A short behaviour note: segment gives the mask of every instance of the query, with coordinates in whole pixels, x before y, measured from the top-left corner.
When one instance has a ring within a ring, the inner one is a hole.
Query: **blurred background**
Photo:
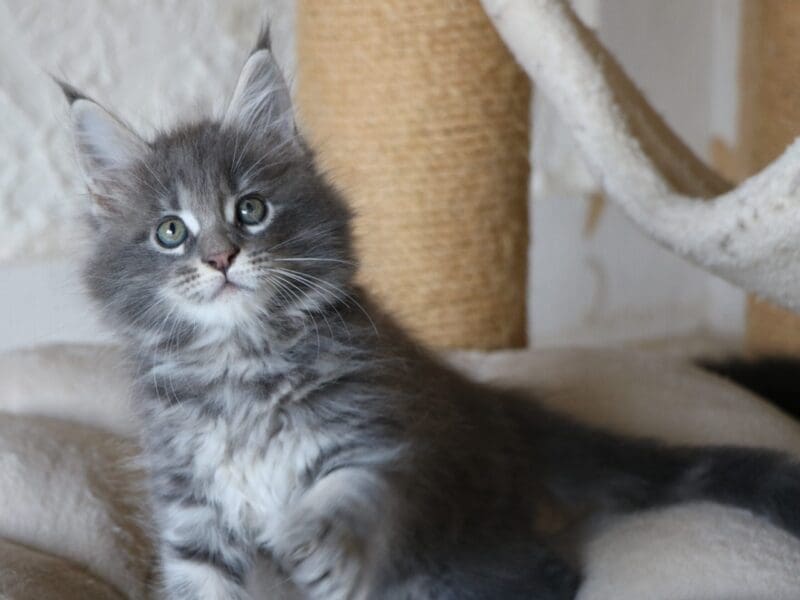
[[[529,246],[527,265],[522,254],[503,277],[493,278],[504,266],[503,252],[495,253],[477,288],[516,304],[488,308],[486,323],[451,334],[429,334],[433,329],[460,328],[485,307],[467,286],[439,290],[437,282],[460,277],[435,267],[473,251],[464,272],[488,253],[481,239],[465,234],[446,252],[452,238],[425,231],[426,243],[415,246],[400,236],[397,247],[383,245],[405,226],[416,227],[396,211],[378,210],[380,240],[364,242],[368,280],[424,339],[440,347],[592,345],[712,334],[741,339],[747,328],[747,300],[743,292],[677,258],[644,237],[597,189],[551,106],[512,74],[497,87],[466,81],[471,72],[456,48],[448,72],[433,63],[449,37],[441,35],[470,2],[442,0],[435,9],[445,16],[424,32],[412,28],[407,10],[354,9],[355,2],[329,3],[286,0],[218,0],[205,2],[93,0],[1,0],[0,13],[0,349],[62,341],[101,341],[109,338],[81,290],[78,273],[79,249],[74,220],[84,199],[71,148],[65,102],[47,74],[66,79],[146,133],[189,115],[222,108],[263,16],[270,15],[277,57],[298,92],[301,127],[308,128],[332,177],[367,212],[386,203],[389,189],[396,196],[391,206],[402,206],[407,193],[414,213],[429,222],[426,211],[443,202],[449,236],[460,220],[491,222],[493,209],[509,202],[502,161],[482,162],[440,151],[441,159],[481,174],[497,169],[497,183],[460,182],[465,202],[483,206],[479,212],[461,211],[459,189],[439,193],[434,174],[418,175],[425,149],[434,146],[439,97],[457,106],[476,90],[476,95],[507,95],[527,103],[515,120],[500,119],[498,127],[522,122],[526,131],[508,134],[531,150],[531,171],[524,160],[515,162],[514,177],[524,178],[524,206],[507,213],[518,217],[509,247]],[[575,6],[662,114],[696,152],[737,177],[746,169],[734,150],[741,141],[740,75],[744,4],[738,0],[578,0]],[[408,122],[364,132],[376,119],[354,120],[347,108],[387,90],[416,107]],[[338,148],[358,147],[362,137],[373,156],[385,152],[386,163],[352,170],[335,156]],[[413,78],[408,48],[420,49],[423,78],[399,89],[377,81],[384,71],[394,87],[404,77]],[[497,45],[479,49],[482,57],[498,53],[477,75],[489,79],[509,61]],[[467,15],[456,31],[467,38],[472,27],[490,27]],[[430,181],[430,191],[406,188],[408,181]],[[400,263],[415,267],[409,275],[395,267]],[[501,104],[499,112],[517,111],[514,104]],[[434,108],[420,121],[428,97]],[[495,335],[505,321],[515,329]],[[486,142],[492,151],[506,138]],[[433,94],[441,83],[451,94]],[[393,43],[407,50],[392,54]],[[414,263],[411,247],[423,258]],[[483,197],[466,198],[471,189]],[[410,131],[423,137],[412,143]],[[373,23],[386,29],[378,36]],[[362,187],[360,177],[374,179]]]

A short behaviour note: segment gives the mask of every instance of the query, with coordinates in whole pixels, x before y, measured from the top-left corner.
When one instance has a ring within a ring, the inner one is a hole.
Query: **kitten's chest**
[[[223,422],[212,423],[201,438],[193,459],[194,473],[207,501],[218,507],[225,524],[233,530],[246,532],[247,537],[263,542],[270,539],[280,527],[289,508],[298,502],[309,485],[308,472],[318,457],[323,443],[319,436],[304,428],[286,427],[271,431],[267,418],[261,425],[253,427],[251,431],[241,431],[242,427]]]

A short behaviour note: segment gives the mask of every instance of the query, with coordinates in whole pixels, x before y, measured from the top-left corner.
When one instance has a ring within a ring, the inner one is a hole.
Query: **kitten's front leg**
[[[310,489],[288,517],[278,539],[274,541],[273,551],[281,566],[290,574],[292,581],[302,589],[307,597],[316,600],[347,600],[370,597],[370,586],[375,565],[379,562],[385,548],[391,511],[384,500],[387,496],[380,476],[361,468],[342,468],[324,477]]]
[[[212,507],[202,504],[188,505],[175,503],[161,509],[161,543],[160,548],[161,570],[160,597],[166,600],[245,600],[249,597],[244,588],[245,577],[250,566],[250,555],[231,532],[220,526],[216,512]]]

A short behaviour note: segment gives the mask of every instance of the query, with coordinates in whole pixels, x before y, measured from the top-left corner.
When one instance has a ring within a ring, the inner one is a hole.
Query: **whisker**
[[[331,291],[312,281],[304,278],[299,273],[285,269],[269,269],[273,272],[283,273],[284,277],[289,277],[310,287],[321,293],[324,297],[329,295],[338,300],[343,300],[338,295],[330,293]],[[341,314],[334,304],[331,303],[327,306],[334,311],[346,332],[347,332],[349,338],[352,338],[350,330]]]
[[[347,305],[350,300],[364,315],[370,323],[376,335],[380,335],[374,321],[363,306],[350,294],[338,286],[330,282],[307,273],[302,273],[289,269],[278,268],[273,270],[301,277],[305,277],[317,282],[331,290],[335,298],[340,299]],[[341,296],[337,296],[334,294],[341,294]]]
[[[308,315],[315,329],[317,341],[317,358],[319,358],[321,350],[321,339],[319,329],[316,320],[313,315],[314,314],[309,313]],[[271,282],[282,290],[286,290],[286,284],[277,277],[272,278]],[[287,302],[286,306],[289,306],[289,303]]]
[[[284,275],[282,280],[285,285],[289,286],[300,294],[302,294],[302,299],[298,299],[302,303],[303,299],[310,301],[312,300],[310,296],[303,290],[289,279],[286,279],[286,275]],[[316,309],[316,311],[323,319],[325,321],[330,333],[331,339],[335,340],[335,336],[331,325],[323,311]],[[278,278],[282,275],[278,274]]]
[[[343,264],[353,266],[356,264],[355,261],[351,261],[332,258],[303,257],[302,257],[300,258],[272,258],[276,262],[329,262]]]

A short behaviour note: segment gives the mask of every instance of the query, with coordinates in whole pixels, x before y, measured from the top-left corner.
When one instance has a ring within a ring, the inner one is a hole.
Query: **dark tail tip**
[[[723,377],[756,394],[795,418],[800,419],[800,358],[781,356],[765,356],[752,359],[739,357],[717,360],[703,359],[696,361],[697,365],[705,370]]]

